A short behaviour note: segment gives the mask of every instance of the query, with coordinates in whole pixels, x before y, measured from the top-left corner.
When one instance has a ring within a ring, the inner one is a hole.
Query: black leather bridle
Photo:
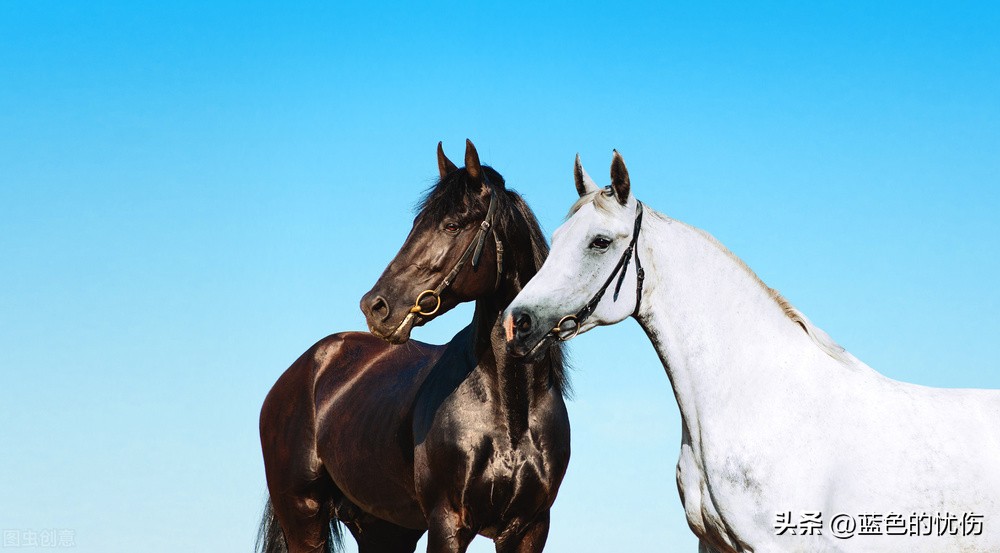
[[[440,284],[434,289],[427,289],[419,294],[409,312],[415,314],[423,316],[430,316],[436,314],[440,308],[441,302],[440,294],[453,283],[455,278],[470,259],[474,270],[478,267],[487,235],[493,230],[493,226],[497,202],[496,197],[497,193],[493,186],[487,181],[483,174],[483,183],[490,188],[490,200],[486,215],[473,239],[457,263]],[[503,268],[503,246],[499,237],[493,231],[497,254],[497,279],[496,286],[498,287],[501,279]],[[420,304],[423,299],[428,296],[436,299],[436,305],[430,312],[424,312]]]
[[[550,332],[561,341],[567,341],[578,335],[582,325],[593,312],[617,274],[618,278],[613,297],[614,301],[618,299],[620,290],[627,272],[627,267],[634,252],[637,278],[636,306],[633,312],[633,316],[637,314],[641,302],[644,274],[636,247],[641,227],[643,212],[643,204],[637,201],[636,214],[632,239],[613,271],[599,290],[588,303],[576,313],[562,317]],[[568,329],[562,327],[569,321],[573,321],[574,325]]]

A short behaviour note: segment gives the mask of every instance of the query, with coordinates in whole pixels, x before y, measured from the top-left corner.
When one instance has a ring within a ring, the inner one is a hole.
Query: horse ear
[[[447,158],[443,150],[443,146],[440,140],[437,147],[437,157],[440,176],[443,179],[446,175],[458,169],[453,162]]]
[[[622,205],[626,205],[630,192],[630,181],[628,171],[620,154],[614,149],[613,160],[611,166],[611,187],[618,202]]]
[[[577,154],[575,159],[574,174],[575,184],[579,195],[583,196],[588,193],[598,189],[598,187],[586,172],[583,167],[579,154]]]
[[[477,150],[471,141],[467,139],[466,143],[465,164],[465,168],[470,179],[474,181],[482,181],[482,170]]]

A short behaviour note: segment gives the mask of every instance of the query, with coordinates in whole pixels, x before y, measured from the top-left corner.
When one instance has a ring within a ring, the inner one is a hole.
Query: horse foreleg
[[[428,541],[427,553],[465,553],[471,541],[475,537],[475,533],[463,523],[461,515],[449,509],[440,509],[433,512],[429,520]]]
[[[496,549],[497,553],[540,553],[543,549],[546,542],[550,526],[550,512],[546,511],[523,529],[523,531],[509,538],[503,539],[498,539],[496,543]]]
[[[346,524],[358,544],[359,553],[413,553],[420,538],[423,534],[424,530],[415,530],[399,526],[373,516],[367,515],[358,520]]]

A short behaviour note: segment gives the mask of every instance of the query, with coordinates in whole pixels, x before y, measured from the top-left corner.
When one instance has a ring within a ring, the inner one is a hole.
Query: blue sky
[[[550,235],[575,197],[570,169],[577,151],[598,183],[606,181],[612,147],[626,157],[636,195],[652,207],[711,232],[851,352],[890,377],[928,385],[1000,388],[995,352],[1000,192],[1000,10],[991,2],[627,4],[569,3],[476,7],[463,3],[352,5],[176,2],[155,4],[7,2],[0,9],[0,491],[0,529],[72,529],[78,551],[247,551],[266,495],[255,422],[262,398],[282,370],[313,342],[331,332],[365,328],[357,303],[397,250],[410,226],[412,205],[436,175],[434,148],[439,139],[457,161],[466,136],[528,201]],[[556,507],[547,552],[696,550],[673,484],[680,422],[668,381],[642,331],[631,321],[574,340],[573,460]],[[424,341],[444,342],[472,316],[465,307],[414,334]],[[480,538],[471,550],[491,551],[491,543]]]

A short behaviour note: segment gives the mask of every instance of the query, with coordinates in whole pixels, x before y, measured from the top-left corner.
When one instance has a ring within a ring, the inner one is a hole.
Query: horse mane
[[[647,206],[647,212],[651,212],[656,218],[665,221],[675,221],[693,230],[703,237],[731,259],[758,283],[768,295],[782,310],[786,317],[799,326],[820,349],[834,359],[844,363],[849,362],[849,355],[843,347],[838,344],[824,331],[814,324],[775,289],[768,286],[760,278],[744,261],[733,253],[712,235],[706,231],[679,221],[671,219]],[[574,214],[586,204],[593,202],[597,209],[608,211],[608,203],[600,200],[604,198],[611,199],[609,188],[590,191],[580,197],[570,209],[567,218]]]
[[[786,317],[798,325],[818,347],[832,358],[844,363],[848,362],[848,355],[845,349],[834,341],[828,334],[813,323],[800,311],[795,307],[775,289],[770,287],[740,258],[733,253],[712,235],[706,231],[692,226],[685,223],[681,223],[699,234],[725,254],[747,273],[768,295],[782,310]]]
[[[504,177],[488,165],[481,165],[482,169],[488,181],[496,191],[496,212],[494,222],[494,231],[504,245],[528,243],[529,248],[512,247],[504,251],[505,266],[513,267],[516,271],[512,272],[505,268],[508,278],[512,278],[518,286],[523,286],[541,267],[549,253],[549,245],[537,219],[522,197],[516,191],[506,188]],[[418,215],[436,221],[459,212],[463,219],[477,220],[485,214],[489,198],[479,194],[478,184],[470,184],[466,168],[461,168],[441,178],[428,190],[417,205]],[[567,375],[568,363],[563,342],[556,341],[549,348],[549,357],[551,364],[550,382],[566,399],[572,395],[572,387]]]

